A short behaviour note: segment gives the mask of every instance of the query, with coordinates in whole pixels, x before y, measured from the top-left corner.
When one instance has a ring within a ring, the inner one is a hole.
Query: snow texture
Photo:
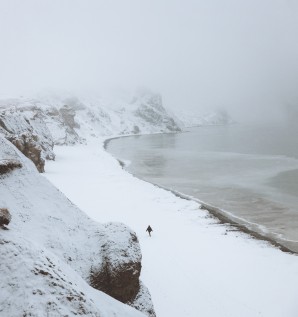
[[[223,316],[236,317],[296,317],[298,310],[297,294],[298,286],[298,256],[291,254],[287,254],[273,247],[267,242],[258,240],[214,219],[195,202],[182,199],[167,191],[140,180],[125,172],[114,158],[98,146],[97,138],[94,143],[90,139],[87,145],[77,145],[73,147],[57,147],[56,151],[57,157],[56,162],[48,162],[46,177],[92,218],[98,221],[123,221],[135,230],[140,241],[143,257],[141,278],[150,290],[157,316],[162,317],[200,316],[213,317]],[[151,238],[145,231],[149,223],[153,229]],[[75,179],[81,179],[78,184]],[[99,204],[101,209],[95,209]]]
[[[179,118],[174,114],[164,108],[161,95],[140,88],[131,98],[122,98],[113,101],[98,97],[83,96],[79,98],[66,95],[44,95],[34,98],[24,97],[16,99],[0,100],[0,132],[16,146],[19,150],[33,161],[40,172],[44,172],[45,160],[55,160],[55,155],[53,149],[54,144],[59,145],[71,145],[86,142],[90,137],[171,132],[180,132],[186,127],[205,124],[225,124],[231,121],[225,112],[210,114],[202,118],[192,115],[179,114]]]
[[[1,282],[0,287],[0,316],[38,316],[60,316],[80,314],[94,316],[143,316],[139,312],[90,287],[92,272],[106,266],[113,277],[113,268],[126,261],[127,256],[139,264],[140,258],[140,248],[134,237],[135,233],[118,221],[126,223],[135,231],[141,246],[143,258],[141,278],[150,290],[156,313],[160,317],[202,316],[257,317],[296,317],[298,310],[297,298],[298,282],[298,259],[296,255],[284,253],[264,241],[260,241],[219,222],[213,218],[195,202],[182,199],[167,191],[142,181],[125,172],[114,158],[104,151],[102,146],[106,137],[119,135],[179,131],[189,125],[232,123],[226,113],[218,113],[199,118],[178,116],[180,120],[163,108],[161,96],[140,90],[133,99],[111,103],[101,98],[44,97],[35,99],[16,99],[3,102],[3,111],[11,111],[13,118],[2,127],[2,135],[17,134],[33,129],[33,134],[41,128],[55,144],[56,161],[47,161],[45,178],[38,174],[34,165],[2,138],[0,145],[1,159],[18,162],[24,167],[15,167],[0,175],[0,208],[7,208],[13,216],[7,230],[0,229]],[[141,281],[139,292],[130,304],[148,315],[154,315],[150,294]],[[92,221],[76,207],[73,202],[94,220],[108,223],[100,224]],[[42,121],[34,125],[33,120],[37,110]],[[153,229],[152,238],[145,231],[149,223]],[[51,147],[51,140],[43,151],[43,158]],[[17,120],[24,129],[18,130],[13,120]],[[59,190],[52,186],[47,180],[51,181]],[[29,122],[26,128],[25,116]],[[42,138],[36,142],[44,143]],[[76,144],[71,147],[65,145]]]
[[[119,223],[100,224],[93,221],[82,212],[46,179],[37,172],[33,164],[6,140],[0,136],[0,157],[8,161],[12,160],[20,162],[22,166],[0,175],[0,207],[10,211],[12,219],[6,229],[0,227],[0,316],[72,316],[76,315],[93,316],[144,316],[140,313],[120,303],[103,293],[92,288],[88,284],[92,268],[100,269],[103,263],[108,260],[115,268],[130,263],[141,263],[141,254],[138,241],[131,239],[134,234],[126,225]],[[149,301],[147,306],[143,300],[144,305],[148,311],[152,309],[152,305]],[[102,208],[100,204],[96,207],[97,211]],[[101,252],[104,247],[106,252]]]

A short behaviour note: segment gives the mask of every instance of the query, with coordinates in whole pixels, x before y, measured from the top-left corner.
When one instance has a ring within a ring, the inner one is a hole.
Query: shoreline
[[[71,147],[62,146],[56,148],[57,160],[49,163],[45,177],[51,182],[72,202],[92,219],[100,223],[123,222],[137,234],[142,253],[142,268],[141,279],[150,291],[157,315],[161,317],[178,317],[183,316],[196,317],[202,314],[206,316],[217,316],[244,317],[261,316],[281,317],[285,315],[294,317],[298,307],[295,296],[298,282],[298,257],[270,246],[267,242],[258,241],[232,227],[220,224],[204,210],[199,210],[199,204],[192,200],[181,199],[170,192],[143,181],[122,169],[115,157],[103,149],[104,138],[89,140],[88,145],[81,144]],[[149,223],[154,230],[151,238],[145,231]],[[283,306],[280,305],[280,298],[283,298]]]
[[[269,242],[268,243],[272,246],[286,253],[294,255],[298,255],[297,251],[292,250],[281,243],[270,237],[263,234],[252,229],[247,227],[244,223],[240,223],[234,220],[230,217],[224,211],[217,207],[211,205],[193,197],[184,194],[179,192],[148,181],[126,170],[125,169],[125,163],[108,152],[107,148],[110,142],[113,140],[128,137],[135,136],[137,135],[125,135],[121,136],[117,136],[105,139],[103,143],[103,149],[117,160],[122,169],[133,176],[143,181],[151,184],[157,187],[167,191],[182,199],[195,202],[199,205],[199,209],[207,211],[210,217],[214,218],[220,222],[218,223],[230,226],[233,228],[229,231],[238,231],[244,233],[257,240]]]

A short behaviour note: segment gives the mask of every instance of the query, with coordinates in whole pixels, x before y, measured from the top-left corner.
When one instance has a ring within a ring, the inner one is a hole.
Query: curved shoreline
[[[130,172],[126,171],[135,177],[153,185],[164,190],[168,191],[172,193],[179,198],[191,201],[194,201],[199,204],[199,208],[208,212],[210,217],[214,218],[219,221],[220,224],[224,224],[231,227],[231,231],[238,231],[247,234],[253,238],[259,240],[267,242],[274,247],[279,249],[283,252],[288,253],[294,255],[298,255],[297,251],[292,250],[281,243],[272,238],[247,227],[244,223],[237,222],[224,211],[219,208],[206,203],[199,200],[195,198],[184,194],[179,192],[148,181]],[[128,137],[136,135],[125,135],[121,136],[117,136],[105,139],[103,143],[103,147],[105,151],[112,155],[107,149],[109,143],[113,140]],[[118,162],[122,169],[125,169],[125,163],[118,158],[114,157]]]

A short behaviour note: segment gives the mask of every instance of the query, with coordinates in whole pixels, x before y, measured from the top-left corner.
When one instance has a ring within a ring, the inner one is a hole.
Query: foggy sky
[[[0,95],[21,93],[46,89],[66,89],[74,92],[84,90],[101,91],[111,86],[132,89],[139,86],[145,86],[162,93],[165,105],[173,108],[198,109],[206,112],[212,109],[224,108],[237,118],[253,118],[270,114],[271,117],[278,116],[281,108],[298,105],[298,6],[295,0],[117,0],[0,0]]]

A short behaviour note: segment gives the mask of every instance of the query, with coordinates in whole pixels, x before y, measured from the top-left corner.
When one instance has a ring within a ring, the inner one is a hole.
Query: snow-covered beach
[[[254,239],[247,235],[238,231],[230,231],[228,227],[209,217],[207,212],[199,209],[199,205],[195,202],[181,199],[169,192],[134,177],[123,170],[115,158],[103,150],[104,139],[89,140],[88,145],[63,146],[55,148],[56,161],[47,163],[45,176],[73,202],[95,220],[100,222],[113,221],[121,221],[129,225],[137,234],[140,241],[143,257],[142,279],[150,289],[157,315],[161,317],[166,316],[277,316],[297,317],[298,307],[296,299],[298,280],[298,256],[285,253],[273,247],[268,243]],[[154,230],[151,239],[145,231],[149,223]]]
[[[226,0],[146,1],[66,0],[22,1],[0,0],[0,317],[298,317],[298,58],[298,0]]]
[[[125,171],[116,159],[104,149],[104,142],[115,135],[119,137],[129,134],[147,134],[183,131],[185,125],[175,117],[169,114],[163,106],[159,95],[143,93],[136,97],[134,103],[112,111],[98,100],[62,99],[21,99],[2,101],[1,120],[2,159],[7,159],[7,152],[12,160],[21,160],[23,168],[8,173],[0,180],[3,189],[2,206],[12,211],[12,223],[8,225],[10,230],[1,232],[4,240],[11,235],[12,242],[29,251],[19,257],[24,261],[31,260],[26,268],[28,275],[20,273],[21,268],[11,269],[14,264],[14,250],[8,245],[2,248],[3,256],[10,255],[2,264],[7,272],[2,287],[6,291],[0,298],[4,314],[15,316],[29,305],[37,316],[47,316],[48,309],[47,300],[50,296],[56,304],[50,311],[54,312],[64,310],[72,314],[73,304],[55,285],[55,296],[51,297],[48,274],[43,280],[30,269],[35,263],[35,245],[50,258],[58,255],[62,271],[69,272],[75,269],[77,275],[68,274],[69,283],[79,278],[90,284],[90,274],[94,262],[104,271],[106,240],[115,246],[109,257],[121,264],[133,247],[118,235],[119,222],[126,224],[137,234],[138,239],[134,239],[137,249],[139,238],[143,259],[140,263],[141,251],[136,256],[140,267],[142,262],[141,280],[150,290],[143,293],[142,282],[137,290],[141,295],[132,304],[149,315],[154,315],[150,298],[151,293],[157,316],[163,317],[190,316],[238,316],[293,317],[297,315],[298,307],[296,300],[298,280],[298,259],[296,255],[285,253],[264,241],[256,239],[216,220],[195,201],[182,199],[172,193],[137,178]],[[32,279],[43,288],[43,303],[36,302],[31,286],[27,281]],[[100,299],[96,305],[90,304],[89,310],[95,314],[99,311],[109,311],[102,301],[104,297],[97,293]],[[18,299],[18,307],[14,308],[15,293],[9,277],[16,279],[19,294],[26,292],[27,296]],[[100,224],[112,221],[117,222],[98,236],[97,230],[111,225]],[[145,231],[149,223],[154,230],[151,238]],[[88,300],[92,298],[93,290],[90,286],[86,287]],[[118,310],[115,300],[111,299],[111,312]],[[120,302],[118,316],[126,316],[124,308],[122,312]],[[45,175],[38,175],[36,167],[42,172],[45,166]],[[140,313],[127,310],[131,316]],[[127,228],[125,237],[131,236]],[[91,218],[86,217],[77,206]],[[103,291],[101,283],[98,289]],[[53,187],[44,177],[52,182]],[[19,279],[20,274],[26,278]]]
[[[195,200],[223,223],[229,224],[244,232],[249,233],[258,239],[267,240],[284,251],[298,253],[298,220],[297,207],[298,201],[295,171],[298,165],[298,159],[295,142],[284,142],[289,132],[282,126],[264,126],[240,124],[204,126],[189,129],[182,133],[150,134],[111,139],[105,142],[105,147],[107,151],[117,158],[127,171],[136,177],[168,190],[182,198]],[[274,133],[274,142],[270,141]],[[280,180],[279,175],[285,175]]]

